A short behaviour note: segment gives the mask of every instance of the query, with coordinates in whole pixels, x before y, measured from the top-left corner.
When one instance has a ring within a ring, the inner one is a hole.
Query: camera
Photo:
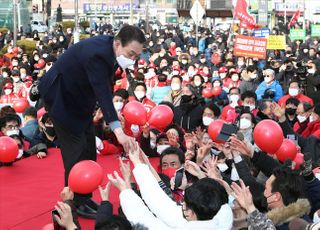
[[[248,106],[238,106],[235,108],[235,112],[241,116],[242,114],[246,113],[250,113],[250,107]]]
[[[263,96],[261,97],[264,99],[273,99],[275,96],[275,91],[274,91],[270,89],[266,89]]]

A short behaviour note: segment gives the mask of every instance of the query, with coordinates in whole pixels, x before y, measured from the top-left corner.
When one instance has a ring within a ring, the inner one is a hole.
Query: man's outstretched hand
[[[121,128],[116,128],[114,131],[115,134],[119,143],[123,146],[125,152],[127,153],[132,149],[135,147],[135,142],[134,138],[126,135]]]

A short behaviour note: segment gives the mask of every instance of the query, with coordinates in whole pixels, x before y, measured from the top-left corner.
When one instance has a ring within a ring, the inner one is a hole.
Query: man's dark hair
[[[228,195],[223,186],[213,179],[209,178],[203,178],[194,183],[189,187],[185,190],[185,194],[184,199],[187,208],[191,209],[196,215],[198,220],[210,220],[217,214],[220,209],[222,205],[226,204],[228,201]]]
[[[208,109],[212,110],[215,116],[215,117],[219,117],[221,115],[221,111],[220,109],[215,103],[211,102],[209,104],[205,105],[204,109],[208,108]]]
[[[299,175],[299,173],[290,169],[287,165],[282,165],[284,166],[274,169],[273,174],[275,178],[275,179],[272,184],[272,192],[278,192],[281,194],[283,202],[285,206],[289,205],[289,204],[297,201],[297,199],[306,197],[305,196],[305,186],[303,177]]]
[[[99,224],[95,226],[95,230],[131,230],[132,228],[130,223],[126,218],[114,215],[112,215],[112,217],[105,221],[100,223]]]
[[[241,94],[241,98],[242,102],[245,98],[254,98],[256,102],[257,100],[257,96],[255,92],[251,91],[245,91],[245,92]]]
[[[127,98],[128,100],[129,95],[127,90],[123,89],[118,89],[118,90],[114,92],[113,96],[117,96],[121,97],[126,100]]]
[[[185,157],[184,152],[179,148],[173,147],[169,147],[165,149],[162,153],[160,157],[160,165],[162,165],[162,160],[164,156],[169,155],[177,155],[181,164],[184,164],[185,162]]]
[[[168,77],[164,74],[159,74],[158,77],[159,82],[166,82],[167,78]]]
[[[292,83],[297,83],[300,89],[300,85],[301,86],[299,81],[295,79],[296,80],[292,80],[289,84],[289,88],[290,87]]]
[[[170,107],[172,111],[174,111],[174,107],[175,108],[173,104],[170,102],[166,101],[162,101],[158,104],[161,105],[166,105]]]
[[[131,42],[136,41],[141,44],[145,43],[146,41],[146,39],[144,33],[137,27],[129,25],[127,25],[121,28],[121,29],[115,37],[115,40],[119,40],[121,43],[121,44],[123,47],[127,45]]]
[[[258,109],[261,111],[265,110],[267,108],[267,104],[268,102],[272,103],[273,101],[270,99],[264,99],[258,102]]]
[[[23,117],[28,116],[32,117],[33,118],[37,118],[37,111],[35,107],[29,106],[31,107],[26,108],[23,113]]]
[[[178,78],[182,84],[183,80],[182,77],[178,75],[174,75],[173,77],[172,75],[171,82],[174,78]]]
[[[229,91],[229,94],[232,90],[236,89],[238,92],[239,95],[240,93],[240,88],[236,87],[231,87]]]
[[[9,113],[7,114],[3,117],[0,118],[0,129],[5,127],[7,122],[16,121],[17,121],[19,127],[21,124],[21,119],[17,114],[11,113]]]
[[[139,86],[145,87],[144,88],[147,92],[147,88],[145,83],[143,82],[139,82],[141,81],[137,82],[135,86],[134,85],[134,90]]]
[[[291,97],[293,98],[288,98],[286,102],[286,105],[291,104],[292,104],[296,106],[299,106],[297,105],[301,102],[296,98],[295,98]]]
[[[303,102],[299,102],[303,105],[304,112],[306,112],[310,111],[313,107],[310,103],[302,101]]]
[[[247,68],[247,72],[251,72],[251,73],[255,71],[257,71],[257,67],[254,65],[249,65]]]

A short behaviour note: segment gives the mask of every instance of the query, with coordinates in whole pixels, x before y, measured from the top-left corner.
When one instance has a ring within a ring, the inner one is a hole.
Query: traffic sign
[[[193,5],[191,9],[190,10],[190,14],[192,18],[196,24],[199,24],[201,20],[205,14],[205,10],[202,6],[198,0],[196,0]]]

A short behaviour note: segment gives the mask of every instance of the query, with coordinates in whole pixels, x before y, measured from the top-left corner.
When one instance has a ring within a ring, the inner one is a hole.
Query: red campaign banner
[[[251,58],[265,59],[266,57],[266,53],[267,39],[265,38],[250,37],[250,36],[237,35],[235,38],[234,49],[234,55],[236,56],[253,57]]]

